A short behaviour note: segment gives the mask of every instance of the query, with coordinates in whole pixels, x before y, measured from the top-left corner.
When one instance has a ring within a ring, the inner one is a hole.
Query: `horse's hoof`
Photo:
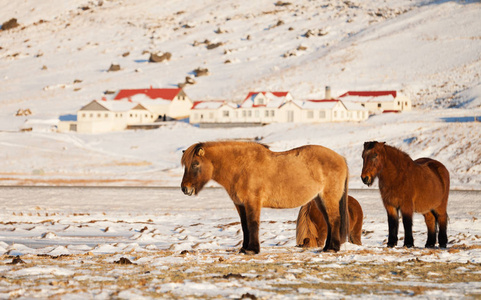
[[[410,248],[414,247],[414,244],[404,244],[405,249],[406,248]]]
[[[446,249],[447,248],[447,244],[443,244],[441,245],[440,243],[439,247],[443,249]]]
[[[251,250],[249,249],[241,248],[239,252],[239,253],[249,255],[254,255],[259,253],[260,251]]]
[[[434,244],[426,244],[425,247],[426,248],[432,249],[436,247],[435,246]]]
[[[395,244],[389,244],[388,242],[387,247],[389,248],[393,248],[397,245]]]

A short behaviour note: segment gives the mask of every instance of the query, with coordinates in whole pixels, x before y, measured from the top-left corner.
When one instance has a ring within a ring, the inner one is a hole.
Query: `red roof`
[[[349,91],[338,97],[352,96],[367,97],[375,97],[391,95],[395,98],[396,98],[397,92],[395,91]]]
[[[167,88],[159,89],[150,88],[146,89],[126,89],[120,90],[118,94],[115,96],[114,100],[119,100],[125,98],[129,98],[135,95],[140,94],[144,94],[152,99],[157,99],[159,98],[167,100],[173,100],[179,93],[183,89],[179,88],[170,88],[172,89]]]
[[[335,99],[323,99],[321,100],[307,100],[307,101],[319,103],[322,102],[337,102],[341,100]]]
[[[270,92],[272,94],[277,97],[283,97],[288,96],[286,95],[290,92]],[[265,94],[269,92],[250,92],[249,93],[247,97],[246,97],[244,101],[250,98],[254,95],[261,93],[265,95]]]

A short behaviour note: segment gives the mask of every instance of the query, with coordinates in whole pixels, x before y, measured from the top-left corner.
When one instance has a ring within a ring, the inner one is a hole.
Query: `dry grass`
[[[364,295],[387,296],[422,296],[431,291],[451,291],[456,283],[481,282],[481,264],[453,262],[434,262],[415,259],[402,262],[377,261],[378,252],[364,250],[322,254],[311,251],[297,249],[292,252],[274,253],[267,248],[267,252],[254,256],[247,256],[219,250],[184,251],[180,253],[172,251],[162,251],[122,254],[127,260],[119,259],[119,254],[111,255],[95,255],[91,253],[55,257],[49,256],[26,255],[21,258],[26,263],[12,264],[14,257],[4,255],[0,257],[0,266],[10,268],[0,279],[0,292],[12,295],[19,289],[28,290],[30,294],[23,293],[22,296],[32,296],[40,290],[48,289],[48,296],[54,298],[69,294],[86,294],[92,296],[107,291],[110,297],[116,297],[120,291],[133,289],[148,297],[177,297],[170,291],[161,291],[162,285],[170,283],[201,284],[207,282],[222,289],[228,283],[233,283],[237,286],[248,287],[258,292],[303,296],[308,297],[329,292],[344,296],[360,297]],[[15,276],[16,271],[32,267],[53,267],[72,271],[73,275],[65,276],[47,275]],[[345,255],[372,255],[373,260],[368,262],[353,262],[349,263],[333,262]],[[474,296],[479,297],[479,291],[462,290],[460,294],[466,297]],[[445,250],[429,250],[422,256],[440,253]],[[204,295],[190,294],[186,290],[187,295],[194,298],[210,298]],[[160,263],[171,259],[175,259],[175,263]],[[318,261],[322,256],[326,256],[326,261]],[[385,249],[391,255],[393,250]],[[401,251],[395,255],[404,256]],[[249,297],[258,298],[250,293]]]

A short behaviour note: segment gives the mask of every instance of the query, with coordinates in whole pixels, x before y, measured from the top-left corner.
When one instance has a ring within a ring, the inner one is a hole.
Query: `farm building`
[[[136,125],[153,123],[157,119],[157,115],[142,105],[138,103],[127,101],[100,100],[100,101],[94,100],[81,108],[77,113],[77,121],[65,122],[59,122],[58,130],[61,132],[72,131],[76,131],[80,133],[98,133],[124,130],[131,125]]]
[[[160,89],[151,87],[147,89],[124,89],[119,91],[113,100],[129,100],[143,105],[159,117],[165,116],[172,119],[181,119],[188,118],[190,114],[190,110],[193,105],[193,103],[181,88],[164,88]]]
[[[370,113],[395,112],[407,111],[412,109],[411,100],[405,96],[401,94],[396,91],[349,91],[338,97],[345,103],[351,102],[359,104],[363,106],[368,109]]]
[[[208,101],[198,102],[193,106],[191,115],[190,122],[201,126],[217,124],[222,126],[249,125],[257,125],[275,123],[286,123],[290,122],[305,123],[335,122],[342,121],[363,121],[369,117],[367,109],[358,104],[352,103],[346,106],[342,101],[334,99],[316,100],[298,101],[293,99],[289,92],[251,92],[239,106],[222,101]]]
[[[157,121],[184,119],[190,117],[190,110],[193,104],[182,89],[178,88],[172,89],[150,89],[128,89],[120,90],[113,100],[107,100],[104,98],[100,101],[94,100],[81,108],[77,113],[76,121],[60,121],[58,125],[58,131],[62,132],[73,131],[84,133],[95,133],[124,130],[130,128],[153,128],[161,125]]]

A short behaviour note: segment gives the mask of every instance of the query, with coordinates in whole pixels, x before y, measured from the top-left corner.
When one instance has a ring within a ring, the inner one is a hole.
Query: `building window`
[[[108,113],[105,113],[105,118],[108,118]]]
[[[406,107],[408,104],[408,102],[405,102]]]
[[[252,117],[252,111],[250,110],[248,110],[247,115],[248,113],[248,117]]]
[[[214,114],[215,113],[211,112],[210,111],[209,116],[210,119],[214,119]]]
[[[324,111],[320,111],[319,114],[319,118],[322,119],[326,118],[326,112]]]
[[[133,116],[133,114],[130,114],[131,119]]]
[[[101,114],[99,112],[97,115],[98,118],[101,118]]]
[[[314,112],[312,111],[308,111],[307,114],[307,118],[312,119],[314,116]]]
[[[337,111],[334,111],[333,114],[333,118],[337,118]]]
[[[265,117],[269,117],[269,112],[267,109],[265,112]]]
[[[378,103],[377,107],[380,108],[381,108],[382,104],[381,106],[381,103]]]
[[[271,110],[271,117],[274,117],[275,115],[275,111],[273,110]]]
[[[223,111],[223,117],[229,117],[229,111]]]
[[[85,118],[86,116],[85,112],[84,114],[83,112],[82,117]]]
[[[344,117],[344,112],[343,110],[340,114],[340,118],[343,119]]]
[[[255,117],[258,118],[260,113],[259,112],[257,109],[255,112]]]

